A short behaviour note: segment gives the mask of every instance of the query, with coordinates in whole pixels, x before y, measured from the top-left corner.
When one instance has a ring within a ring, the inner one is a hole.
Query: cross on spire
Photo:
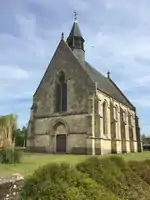
[[[107,74],[107,78],[110,78],[110,71],[108,71]]]
[[[62,31],[61,38],[62,39],[64,39],[64,33]]]
[[[77,13],[78,12],[74,11],[74,19],[76,22],[77,18]]]

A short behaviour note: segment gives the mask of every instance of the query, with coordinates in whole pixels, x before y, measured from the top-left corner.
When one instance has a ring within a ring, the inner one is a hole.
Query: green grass
[[[20,173],[25,176],[29,175],[30,174],[36,169],[40,166],[44,165],[48,163],[53,162],[57,163],[64,162],[71,163],[69,164],[75,165],[80,162],[85,160],[85,159],[89,157],[90,156],[71,155],[56,155],[42,154],[24,153],[23,154],[21,163],[17,164],[0,164],[0,176],[4,176],[9,175],[13,173]],[[141,153],[125,154],[121,155],[124,160],[127,161],[142,161],[146,159],[150,159],[150,152],[145,152]],[[103,159],[103,157],[107,157],[110,155],[105,155],[107,156],[101,156]]]

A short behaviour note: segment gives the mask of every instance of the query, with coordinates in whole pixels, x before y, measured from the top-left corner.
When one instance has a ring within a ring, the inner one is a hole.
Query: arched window
[[[67,85],[64,72],[60,72],[60,73],[56,86],[56,112],[68,111],[67,110]]]
[[[114,108],[114,118],[117,122],[118,120],[118,109],[117,104]]]
[[[107,132],[107,103],[108,102],[104,101],[103,106],[103,132],[106,136]]]
[[[131,116],[130,112],[128,116],[129,126],[131,126]]]
[[[116,130],[116,138],[119,138],[119,129],[120,127],[119,126],[118,113],[119,110],[117,104],[115,107],[115,113],[114,111],[115,118],[116,122],[115,120],[116,124],[115,122]]]
[[[129,126],[132,126],[133,124],[133,115],[129,113],[129,117],[128,115],[129,119]]]
[[[126,111],[124,109],[123,114],[123,121],[126,125]]]

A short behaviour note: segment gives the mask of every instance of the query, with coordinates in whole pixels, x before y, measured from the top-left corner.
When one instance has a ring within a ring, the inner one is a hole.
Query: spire
[[[73,37],[77,37],[83,40],[84,40],[81,32],[79,26],[77,22],[77,20],[75,20],[72,27],[71,31],[68,38],[72,38],[73,40]]]
[[[79,56],[81,56],[82,53],[82,58],[84,55],[83,56],[84,52],[83,54],[84,50],[84,39],[80,30],[77,20],[77,12],[74,12],[74,22],[71,30],[69,35],[67,39],[67,43],[69,46],[74,52],[77,51],[77,54],[80,54]]]
[[[79,26],[77,22],[77,12],[74,12],[74,22],[68,38],[67,37],[67,42],[69,46],[73,49],[74,48],[81,49],[79,48],[83,49],[83,46],[84,40],[80,30]]]

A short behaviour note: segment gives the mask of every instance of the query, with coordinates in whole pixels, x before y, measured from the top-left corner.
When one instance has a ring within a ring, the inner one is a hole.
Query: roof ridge
[[[93,70],[94,70],[96,74],[97,72],[97,74],[102,76],[106,81],[107,79],[107,78],[104,74],[99,71],[86,61],[85,60],[85,64],[88,64],[92,69]]]
[[[108,78],[109,81],[110,79],[110,81],[116,88],[126,100],[135,110],[135,107],[129,100],[121,90],[115,83],[111,78]]]
[[[135,108],[132,104],[123,93],[119,88],[113,81],[109,79],[96,69],[86,61],[85,60],[85,64],[87,68],[87,72],[91,78],[94,82],[97,82],[97,86],[98,86],[97,88],[104,93],[115,99],[119,102],[135,110]]]
[[[91,64],[89,64],[86,60],[85,63],[88,63],[86,64],[90,65],[90,67],[96,72],[100,74],[105,78],[107,79],[108,78],[104,76],[106,75],[104,75],[99,71],[95,68],[91,66]]]

